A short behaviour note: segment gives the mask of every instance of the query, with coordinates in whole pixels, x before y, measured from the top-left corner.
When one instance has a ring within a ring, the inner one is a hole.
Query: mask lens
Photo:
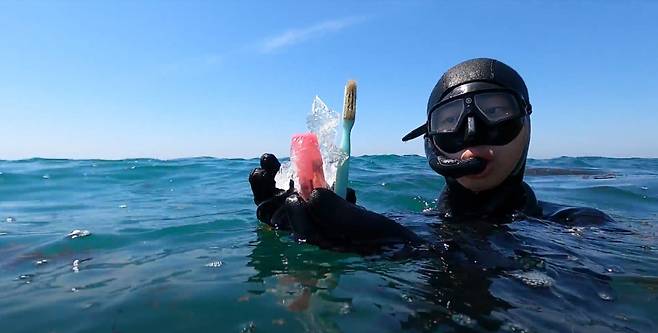
[[[464,103],[462,99],[458,99],[439,106],[432,111],[430,118],[430,134],[439,133],[447,133],[456,131],[464,112]]]
[[[475,104],[490,125],[497,124],[504,121],[516,118],[522,115],[521,109],[515,97],[508,93],[493,92],[495,93],[484,93],[476,95],[474,97]]]

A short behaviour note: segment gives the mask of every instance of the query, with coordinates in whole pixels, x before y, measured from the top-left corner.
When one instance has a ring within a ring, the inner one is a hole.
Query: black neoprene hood
[[[444,100],[458,96],[465,92],[460,92],[460,87],[468,83],[477,82],[490,83],[486,85],[482,85],[482,89],[489,89],[496,87],[512,91],[520,97],[530,109],[530,104],[527,87],[519,74],[511,67],[497,60],[488,58],[477,58],[462,62],[454,66],[444,73],[439,80],[432,91],[427,104],[427,115],[438,104]],[[413,139],[426,133],[426,125],[425,123],[405,136],[402,140],[405,141]]]

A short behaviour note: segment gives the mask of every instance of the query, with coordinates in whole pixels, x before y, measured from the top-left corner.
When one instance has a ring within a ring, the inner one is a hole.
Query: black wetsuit
[[[537,218],[570,225],[598,224],[613,221],[608,215],[596,209],[585,207],[571,207],[537,200],[534,192],[528,184],[515,177],[511,177],[505,182],[493,190],[485,191],[477,194],[464,188],[453,179],[446,179],[448,184],[440,195],[438,202],[438,213],[445,220],[453,220],[477,218],[482,219],[490,219],[493,223],[497,220],[504,223],[517,218],[528,217]]]

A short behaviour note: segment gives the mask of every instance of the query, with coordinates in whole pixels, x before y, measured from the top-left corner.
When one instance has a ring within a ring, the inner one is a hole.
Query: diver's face
[[[441,152],[450,158],[465,160],[476,156],[487,161],[486,168],[478,174],[465,176],[456,179],[460,184],[473,192],[479,192],[494,188],[502,183],[512,172],[520,159],[521,159],[529,139],[530,127],[530,122],[526,121],[523,127],[519,133],[512,141],[505,145],[481,145],[467,148],[454,153]]]

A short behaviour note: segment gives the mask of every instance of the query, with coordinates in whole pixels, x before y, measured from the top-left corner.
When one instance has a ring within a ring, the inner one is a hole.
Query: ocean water
[[[312,245],[295,243],[285,232],[271,230],[258,223],[246,176],[259,160],[197,158],[166,161],[143,159],[114,161],[37,159],[0,162],[0,332],[434,332],[455,331],[550,332],[658,332],[658,159],[562,158],[530,161],[526,179],[541,200],[570,205],[595,207],[611,215],[617,222],[594,226],[563,225],[541,220],[523,220],[485,231],[445,224],[430,212],[444,181],[427,167],[425,159],[417,156],[369,156],[355,158],[351,165],[352,187],[356,189],[359,203],[418,230],[436,230],[438,238],[459,246],[452,252],[462,259],[379,254],[366,256],[320,249]]]

